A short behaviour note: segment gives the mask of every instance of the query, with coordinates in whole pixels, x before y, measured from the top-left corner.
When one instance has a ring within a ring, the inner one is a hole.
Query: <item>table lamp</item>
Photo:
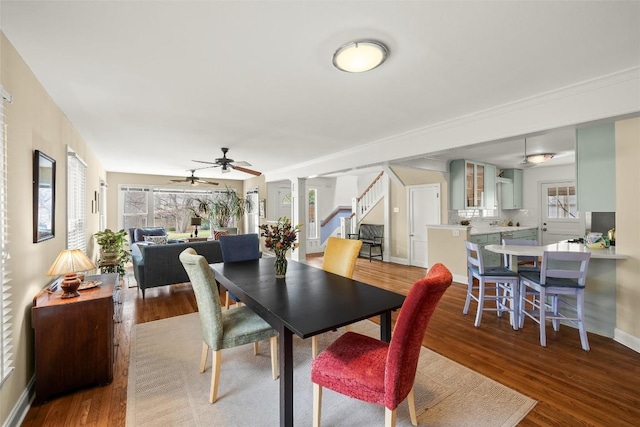
[[[198,233],[198,226],[202,225],[201,224],[201,217],[192,217],[191,220],[191,225],[194,226],[195,226],[194,236],[197,237]]]
[[[79,249],[62,250],[46,274],[49,276],[54,276],[65,275],[60,286],[63,291],[61,298],[70,298],[79,296],[80,294],[77,290],[82,281],[78,278],[77,272],[96,268],[95,264]]]

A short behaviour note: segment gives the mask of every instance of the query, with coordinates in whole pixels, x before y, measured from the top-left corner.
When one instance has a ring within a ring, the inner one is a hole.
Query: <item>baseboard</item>
[[[468,279],[467,275],[463,275],[453,274],[453,281],[459,283],[467,285]]]
[[[639,353],[640,353],[640,338],[632,335],[618,328],[615,328],[614,333],[614,341],[618,342]]]
[[[390,262],[403,265],[409,265],[408,259],[404,258],[390,257],[385,258],[386,261],[388,258],[389,262]]]
[[[27,385],[26,389],[25,389],[3,425],[3,427],[9,427],[20,426],[25,418],[30,408],[35,396],[35,374]]]

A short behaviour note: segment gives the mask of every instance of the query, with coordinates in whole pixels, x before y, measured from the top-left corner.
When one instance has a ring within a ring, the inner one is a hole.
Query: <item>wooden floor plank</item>
[[[472,303],[469,315],[462,315],[466,288],[464,284],[454,284],[446,293],[435,312],[423,342],[428,348],[539,401],[537,405],[519,425],[526,426],[565,426],[580,425],[603,426],[640,426],[640,354],[608,338],[589,333],[591,352],[583,352],[577,330],[564,326],[556,333],[549,326],[547,348],[540,347],[537,325],[529,320],[521,331],[515,331],[510,327],[508,316],[501,318],[490,312],[484,314],[480,328],[473,327],[476,305]],[[131,325],[196,312],[197,306],[190,284],[182,284],[149,289],[144,300],[136,288],[123,288],[124,307],[119,332],[119,345],[115,361],[114,380],[110,385],[76,392],[31,408],[22,426],[106,425],[119,427],[125,424]],[[406,295],[414,282],[424,276],[425,269],[359,258],[353,278]],[[309,256],[307,262],[321,268],[322,256]]]

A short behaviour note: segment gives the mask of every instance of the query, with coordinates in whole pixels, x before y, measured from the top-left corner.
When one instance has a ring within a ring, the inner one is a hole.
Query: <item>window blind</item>
[[[14,369],[13,356],[13,339],[12,335],[13,327],[12,322],[11,293],[9,268],[8,238],[7,201],[7,143],[6,132],[7,128],[4,122],[4,101],[11,102],[11,97],[0,85],[0,318],[1,322],[0,337],[0,385],[5,381]]]
[[[74,151],[68,148],[67,155],[67,249],[79,249],[86,253],[87,246],[86,237],[87,230],[86,217],[86,163],[81,159],[77,155]]]

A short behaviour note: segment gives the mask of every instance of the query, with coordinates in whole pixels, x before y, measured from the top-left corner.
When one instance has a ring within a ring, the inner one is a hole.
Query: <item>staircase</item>
[[[350,217],[342,218],[341,223],[341,235],[344,237],[351,233],[355,234],[357,231],[357,226],[362,220],[379,201],[383,199],[385,190],[384,182],[381,178],[385,172],[380,172],[368,187],[363,192],[359,197],[352,199],[352,213]]]

